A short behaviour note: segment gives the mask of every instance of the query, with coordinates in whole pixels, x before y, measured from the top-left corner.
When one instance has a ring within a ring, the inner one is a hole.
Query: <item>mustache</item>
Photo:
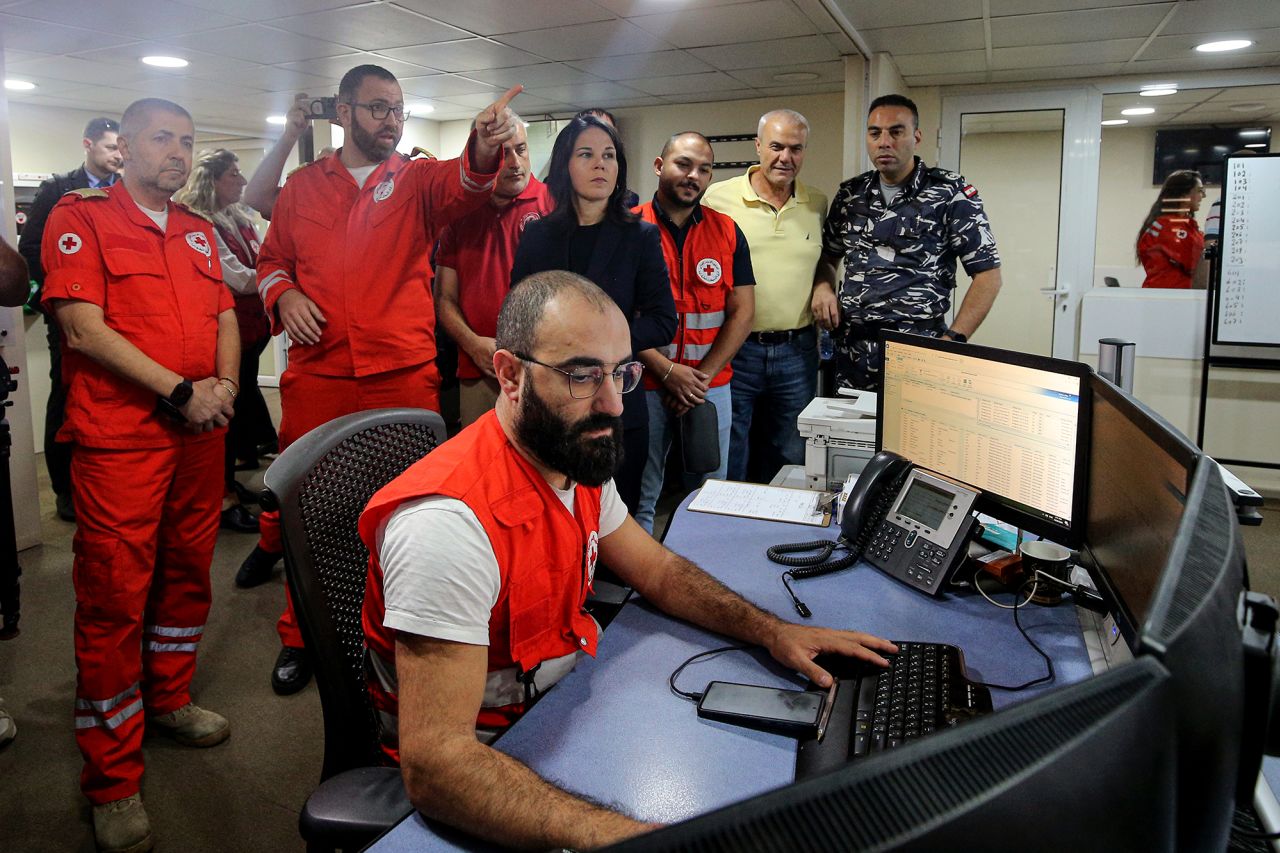
[[[585,433],[608,428],[615,433],[622,430],[622,420],[620,416],[613,416],[602,413],[596,413],[586,417],[571,428],[571,435],[575,438]]]

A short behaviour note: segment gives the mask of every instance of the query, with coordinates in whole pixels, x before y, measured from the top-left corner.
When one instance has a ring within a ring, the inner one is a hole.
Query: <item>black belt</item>
[[[787,330],[751,332],[746,339],[756,344],[773,345],[787,343],[798,338],[802,335],[812,331],[812,327],[807,326],[795,329]]]

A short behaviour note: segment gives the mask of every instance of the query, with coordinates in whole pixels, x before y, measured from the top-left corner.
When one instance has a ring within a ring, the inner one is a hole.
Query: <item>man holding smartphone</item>
[[[522,89],[518,85],[480,113],[461,158],[447,161],[412,159],[396,151],[406,119],[402,89],[393,74],[376,65],[360,65],[345,74],[338,89],[337,121],[345,131],[345,145],[336,153],[294,171],[279,194],[258,263],[258,289],[275,333],[287,331],[293,344],[280,387],[282,411],[279,438],[281,449],[313,428],[345,414],[376,408],[404,406],[439,410],[429,252],[439,231],[453,220],[485,203],[493,189],[504,146],[516,133],[507,103]],[[272,688],[282,696],[302,690],[311,677],[292,607],[288,605],[277,626],[283,647],[272,672]],[[260,542],[242,564],[235,581],[245,588],[265,582],[282,555],[278,514],[262,514]]]

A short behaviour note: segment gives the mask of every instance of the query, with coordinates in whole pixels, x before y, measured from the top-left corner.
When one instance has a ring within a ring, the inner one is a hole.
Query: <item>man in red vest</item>
[[[275,333],[287,330],[292,344],[280,387],[282,413],[279,434],[280,448],[330,420],[356,411],[399,406],[440,409],[429,254],[440,230],[458,217],[484,204],[493,190],[503,148],[516,132],[507,104],[521,89],[516,86],[479,114],[461,157],[453,161],[415,160],[397,152],[406,117],[403,92],[394,75],[377,65],[360,65],[346,72],[338,89],[336,113],[347,135],[342,149],[293,172],[273,206],[271,226],[261,250],[257,271],[258,290]],[[277,627],[282,647],[272,672],[272,688],[281,696],[301,690],[310,680],[310,668],[291,606],[287,603]],[[267,581],[283,552],[277,514],[262,513],[260,542],[245,560],[236,576],[236,586],[251,587]]]
[[[218,529],[223,477],[224,429],[233,413],[240,340],[230,292],[223,283],[212,222],[169,200],[191,171],[194,130],[190,113],[170,101],[144,98],[124,111],[118,141],[125,165],[123,180],[107,189],[80,189],[64,195],[49,216],[43,243],[44,301],[63,331],[68,399],[58,440],[72,444],[72,488],[77,514],[73,566],[76,675],[75,737],[85,762],[80,787],[92,804],[97,847],[102,851],[151,850],[151,831],[140,797],[144,719],[186,746],[205,747],[224,742],[231,732],[227,718],[192,704],[190,688],[211,599],[209,571]]]
[[[598,560],[602,560],[651,604],[712,631],[763,646],[783,665],[828,686],[832,677],[812,661],[823,650],[885,664],[876,651],[895,652],[893,644],[866,634],[789,624],[759,609],[656,541],[628,516],[612,481],[622,444],[622,395],[638,386],[643,366],[630,360],[628,321],[607,294],[580,276],[561,270],[531,275],[510,292],[499,315],[493,366],[501,389],[496,407],[375,494],[360,520],[360,534],[372,556],[364,609],[371,691],[383,722],[387,752],[400,758],[410,798],[422,813],[507,847],[588,849],[649,830],[652,826],[578,798],[485,744],[586,654],[595,655],[598,629],[584,605]]]
[[[714,155],[709,141],[699,132],[682,132],[670,137],[653,166],[659,182],[654,199],[636,210],[644,220],[658,225],[679,324],[673,342],[664,348],[643,351],[637,354],[646,367],[645,388],[659,393],[649,394],[649,451],[643,474],[636,520],[646,531],[652,532],[655,506],[661,494],[668,455],[679,418],[698,405],[714,406],[720,456],[719,468],[709,474],[686,476],[686,491],[697,488],[709,477],[723,479],[727,472],[732,415],[730,362],[751,330],[754,317],[754,276],[747,239],[731,217],[699,204],[712,178]]]

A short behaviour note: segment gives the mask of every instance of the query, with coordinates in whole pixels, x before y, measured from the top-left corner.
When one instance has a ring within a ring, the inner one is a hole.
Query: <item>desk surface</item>
[[[724,638],[666,617],[646,604],[633,602],[624,607],[602,638],[597,659],[583,661],[495,745],[561,786],[619,806],[640,819],[672,823],[787,784],[794,779],[796,740],[699,719],[692,703],[669,692],[669,673],[695,653],[728,644]],[[996,608],[975,593],[947,594],[931,599],[862,563],[856,568],[793,584],[813,612],[812,624],[869,631],[891,639],[953,643],[964,650],[969,678],[1015,685],[1042,675],[1044,663],[1017,633],[1010,611]],[[760,606],[790,620],[796,617],[776,567],[763,556],[768,545],[835,536],[835,530],[688,512],[688,498],[674,516],[666,544]],[[1041,689],[1082,680],[1092,673],[1074,606],[1065,604],[1052,608],[1032,607],[1019,613],[1022,624],[1055,661],[1056,682]],[[711,680],[801,686],[803,680],[774,664],[763,651],[727,653],[693,664],[684,671],[678,686],[698,692]],[[369,849],[380,852],[481,849],[413,814]],[[993,704],[998,708],[1039,692],[1032,689],[1016,693],[993,689]]]

